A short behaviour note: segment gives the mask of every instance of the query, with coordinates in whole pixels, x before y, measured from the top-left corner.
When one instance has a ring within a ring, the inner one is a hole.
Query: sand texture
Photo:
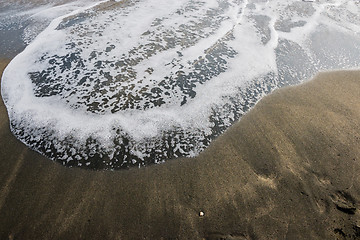
[[[178,159],[160,165],[126,171],[88,171],[75,168],[69,169],[47,159],[29,149],[11,135],[7,115],[2,102],[0,108],[0,239],[337,239],[354,239],[360,237],[360,176],[360,73],[355,71],[322,73],[313,80],[300,86],[282,89],[265,98],[239,122],[233,126],[196,159]],[[1,62],[1,69],[6,65],[6,60]]]

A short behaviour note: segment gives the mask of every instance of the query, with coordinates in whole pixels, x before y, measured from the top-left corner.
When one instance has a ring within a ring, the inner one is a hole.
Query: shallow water
[[[50,5],[35,15],[40,19],[46,18],[50,24],[45,30],[31,30],[26,26],[18,31],[28,32],[27,48],[13,60],[4,73],[2,92],[9,114],[13,133],[28,146],[65,165],[99,169],[117,169],[163,162],[168,159],[183,156],[195,156],[209,145],[211,141],[222,133],[264,96],[276,88],[300,83],[311,77],[320,70],[354,68],[359,67],[360,43],[360,5],[354,1],[326,1],[306,2],[302,1],[228,0],[181,0],[174,2],[163,0],[131,0],[118,2],[106,1],[96,4],[68,4],[54,7]]]

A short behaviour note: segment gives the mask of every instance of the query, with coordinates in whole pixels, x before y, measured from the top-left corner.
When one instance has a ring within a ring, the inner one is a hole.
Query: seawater
[[[6,68],[2,81],[2,94],[8,110],[12,131],[16,137],[35,150],[67,166],[76,166],[94,169],[119,169],[158,163],[177,157],[194,157],[208,146],[210,142],[238,120],[265,95],[280,87],[301,83],[321,70],[358,68],[360,59],[360,7],[358,2],[341,0],[326,1],[204,0],[130,0],[121,1],[84,2],[80,4],[69,3],[58,6],[49,5],[34,15],[38,18],[47,17],[48,25],[39,31],[24,28],[25,36],[29,36],[27,46]]]

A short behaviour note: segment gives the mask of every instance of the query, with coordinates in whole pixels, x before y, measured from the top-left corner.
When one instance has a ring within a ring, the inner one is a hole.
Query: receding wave
[[[307,1],[223,0],[180,0],[176,1],[160,0],[126,0],[120,1],[104,1],[84,7],[72,8],[72,12],[54,19],[47,28],[35,37],[22,53],[13,60],[4,72],[2,87],[2,92],[9,114],[13,133],[28,146],[67,166],[77,166],[95,169],[117,169],[163,162],[168,159],[182,156],[189,157],[195,156],[209,145],[212,140],[222,133],[245,113],[262,97],[278,87],[299,83],[309,78],[320,70],[358,67],[360,59],[360,8],[357,2],[340,0],[311,2]]]

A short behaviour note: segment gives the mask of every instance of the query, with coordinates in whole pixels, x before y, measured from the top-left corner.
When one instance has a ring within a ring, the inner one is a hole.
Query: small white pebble
[[[203,217],[205,215],[203,211],[200,211],[199,214],[200,217]]]

